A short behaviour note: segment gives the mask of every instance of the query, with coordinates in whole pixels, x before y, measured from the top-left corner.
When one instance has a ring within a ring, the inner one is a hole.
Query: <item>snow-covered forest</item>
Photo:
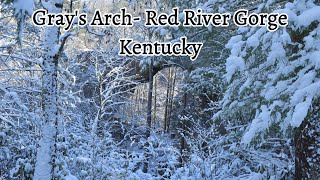
[[[262,179],[320,179],[320,0],[88,0],[0,0],[0,179],[34,179],[39,180],[62,179],[70,180],[117,179],[247,179],[257,180]],[[135,23],[133,27],[96,27],[72,25],[67,32],[56,26],[35,26],[30,18],[36,9],[46,9],[50,13],[70,13],[78,10],[91,16],[98,8],[103,12],[117,12],[124,7],[133,15],[143,17],[144,9],[153,9],[159,12],[170,13],[172,8],[200,10],[213,13],[235,12],[239,9],[247,9],[251,13],[287,13],[290,24],[271,33],[266,27],[238,27],[233,24],[227,27],[168,27],[145,27],[143,21]],[[184,56],[119,56],[119,38],[130,38],[142,42],[175,42],[184,36],[195,42],[203,42],[203,48],[195,62]]]

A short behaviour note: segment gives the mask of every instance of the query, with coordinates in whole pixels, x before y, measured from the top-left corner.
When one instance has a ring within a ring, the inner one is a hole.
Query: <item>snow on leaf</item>
[[[257,116],[252,122],[250,126],[248,131],[245,133],[242,139],[242,143],[246,144],[250,144],[250,143],[255,136],[259,133],[262,132],[268,128],[270,128],[269,127],[271,120],[271,113],[267,107],[268,106],[263,105],[261,108],[261,111]]]
[[[28,15],[32,15],[33,12],[33,8],[34,0],[16,0],[14,4],[13,5],[13,6],[15,10],[15,15],[21,16],[22,14],[19,13],[25,13],[25,11]]]
[[[314,65],[316,69],[320,69],[320,51],[315,51],[317,52],[313,52],[310,56],[310,62]]]
[[[309,108],[311,104],[312,100],[311,98],[307,98],[306,101],[300,103],[296,105],[295,109],[293,113],[291,122],[289,123],[294,127],[299,127],[307,115]]]
[[[241,57],[231,56],[228,59],[227,57],[226,66],[226,70],[227,72],[225,76],[228,82],[230,82],[233,75],[238,71],[243,71],[245,68],[245,64],[244,60]]]
[[[302,25],[302,27],[306,27],[310,25],[311,23],[315,21],[319,21],[320,19],[320,6],[316,6],[314,7],[313,7],[305,11],[297,17],[297,25],[301,27]]]

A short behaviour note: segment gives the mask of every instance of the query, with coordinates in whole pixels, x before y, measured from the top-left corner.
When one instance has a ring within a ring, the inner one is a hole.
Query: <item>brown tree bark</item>
[[[320,148],[320,120],[319,122],[320,114],[319,107],[316,108],[306,120],[302,123],[300,127],[296,129],[294,138],[295,154],[295,180],[308,179],[320,179],[320,153],[318,152]]]

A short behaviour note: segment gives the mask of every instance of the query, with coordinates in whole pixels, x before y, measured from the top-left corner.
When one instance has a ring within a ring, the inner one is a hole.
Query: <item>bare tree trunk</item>
[[[139,103],[140,103],[138,98],[139,94],[139,88],[136,88],[135,93],[135,102],[134,109],[134,113],[139,112]]]
[[[168,131],[167,130],[168,122],[168,113],[169,101],[170,89],[170,85],[171,81],[170,83],[171,71],[171,66],[169,69],[169,74],[167,80],[167,89],[166,98],[165,105],[164,120],[164,132]]]
[[[186,144],[185,139],[182,135],[180,141],[180,157],[179,159],[181,168],[183,166],[184,158],[184,152],[186,148]],[[183,98],[183,110],[182,114],[185,115],[186,115],[187,99],[187,94],[185,91]],[[180,123],[180,125],[183,131],[183,134],[186,130],[186,123],[184,118]]]
[[[59,55],[62,49],[63,45],[59,46],[59,37],[60,33],[59,28],[55,26],[51,26],[46,28],[44,40],[43,64],[42,89],[42,99],[43,121],[41,139],[39,143],[39,147],[37,151],[37,159],[35,167],[34,180],[48,180],[53,179],[53,172],[55,164],[56,148],[56,138],[58,117],[57,86],[57,71]],[[48,13],[62,13],[63,0],[53,0],[46,3]]]
[[[170,80],[171,84],[170,87],[170,93],[169,93],[170,95],[168,112],[167,123],[167,130],[168,134],[170,130],[171,117],[173,105],[173,100],[175,87],[176,75],[176,70],[174,69],[171,71],[175,71],[171,73]]]
[[[154,83],[154,102],[153,117],[153,124],[155,129],[156,127],[156,120],[157,106],[157,90],[156,92],[157,88],[157,80],[155,76]]]
[[[149,80],[148,97],[147,114],[147,125],[146,136],[147,142],[145,146],[146,150],[146,159],[144,165],[143,172],[147,173],[148,169],[149,154],[148,145],[149,147],[148,139],[150,136],[151,132],[152,114],[152,101],[153,83],[153,58],[151,58],[151,62],[149,65]]]
[[[102,74],[101,76],[100,71],[97,60],[96,58],[95,65],[96,77],[98,84],[98,88],[99,92],[98,97],[98,101],[99,103],[97,109],[98,107],[98,111],[93,122],[92,123],[91,133],[92,137],[94,137],[98,135],[101,135],[102,132],[100,128],[101,128],[101,125],[100,125],[102,117],[103,111],[102,113],[104,107],[103,106],[103,85]]]

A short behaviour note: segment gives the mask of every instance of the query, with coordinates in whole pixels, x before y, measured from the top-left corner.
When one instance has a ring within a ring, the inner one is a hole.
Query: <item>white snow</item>
[[[271,119],[270,114],[271,116],[271,113],[268,108],[264,105],[261,107],[261,111],[258,115],[252,122],[249,129],[244,135],[242,139],[242,143],[246,144],[250,144],[250,143],[257,133],[262,132],[268,128],[270,124]]]
[[[51,162],[52,147],[50,146],[54,144],[54,135],[56,130],[55,129],[53,125],[46,125],[48,126],[44,126],[42,132],[42,138],[40,143],[40,147],[38,148],[36,166],[34,179],[39,180],[50,180],[52,177],[51,171],[52,167],[53,166],[49,163],[47,162]]]
[[[296,105],[294,112],[292,116],[292,121],[289,123],[294,127],[299,127],[304,119],[307,115],[309,108],[311,104],[312,100],[311,98],[307,98],[306,101],[303,102],[298,104],[299,105]]]
[[[29,14],[27,15],[32,15],[33,11],[33,8],[34,0],[17,0],[13,5],[13,6],[15,10],[15,14],[18,15],[22,10],[22,13],[26,12]]]
[[[272,44],[270,50],[271,48],[271,50],[268,55],[267,60],[268,64],[272,65],[273,64],[274,64],[277,59],[280,59],[285,57],[286,53],[286,52],[282,44],[278,42],[279,43],[274,43]]]
[[[317,6],[313,7],[309,9],[308,9],[298,16],[296,20],[298,26],[306,27],[310,25],[311,23],[315,21],[319,21],[320,19],[320,6]]]
[[[225,46],[227,48],[232,49],[234,45],[235,44],[241,41],[242,40],[242,36],[240,35],[236,35],[238,36],[233,36]]]
[[[65,175],[65,180],[78,180],[76,177],[70,174],[66,176]]]
[[[245,64],[244,60],[241,57],[231,56],[228,59],[227,57],[226,64],[226,70],[227,72],[225,76],[228,82],[230,82],[231,79],[235,72],[244,70],[245,68]]]
[[[258,37],[254,36],[250,36],[252,37],[248,38],[247,43],[248,46],[251,47],[255,48],[258,47],[259,43],[259,41]]]
[[[310,55],[310,59],[311,63],[315,66],[316,69],[320,69],[320,51],[316,51],[314,52]]]
[[[24,169],[26,172],[31,172],[33,169],[32,165],[30,163],[26,163]]]

